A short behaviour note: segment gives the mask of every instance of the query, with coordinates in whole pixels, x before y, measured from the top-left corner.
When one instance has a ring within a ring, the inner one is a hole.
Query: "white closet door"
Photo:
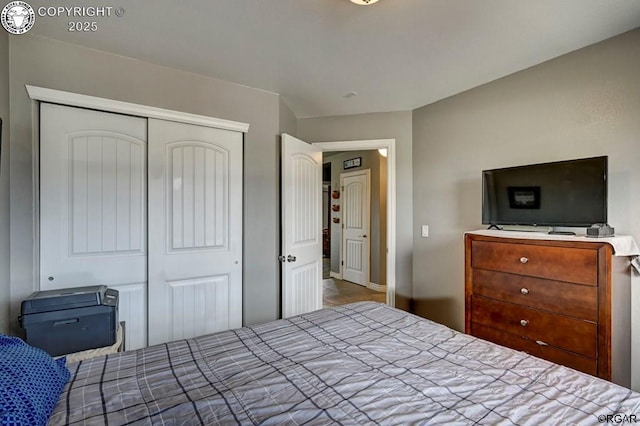
[[[40,191],[41,255],[40,288],[44,290],[100,284],[111,285],[140,283],[146,281],[146,220],[145,173],[146,119],[49,104],[41,104],[41,146]]]
[[[129,292],[134,289],[143,296],[146,285],[146,155],[147,119],[43,103],[41,107],[40,150],[40,289],[45,290],[103,284]],[[131,349],[146,346],[146,320],[138,314],[145,311],[144,299],[124,297],[120,304],[120,320],[127,322],[127,347]]]
[[[149,124],[149,306],[149,344],[155,344],[242,326],[242,133],[193,125],[150,119]]]

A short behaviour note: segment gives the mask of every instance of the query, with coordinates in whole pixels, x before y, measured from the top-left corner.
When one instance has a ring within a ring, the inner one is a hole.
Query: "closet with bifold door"
[[[48,290],[104,284],[119,291],[119,320],[125,322],[125,346],[132,349],[242,326],[242,202],[243,132],[193,123],[121,114],[42,102],[40,108],[39,290]]]

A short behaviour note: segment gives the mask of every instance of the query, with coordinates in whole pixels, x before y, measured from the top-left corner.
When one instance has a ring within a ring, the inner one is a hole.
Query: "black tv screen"
[[[497,169],[483,171],[483,196],[482,223],[495,225],[589,226],[596,223],[607,223],[607,178],[608,156],[597,157]]]

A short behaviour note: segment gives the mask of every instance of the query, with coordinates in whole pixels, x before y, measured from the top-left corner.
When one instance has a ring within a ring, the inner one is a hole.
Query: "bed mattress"
[[[50,424],[172,425],[329,424],[359,425],[382,424],[474,424],[535,425],[555,423],[582,425],[601,424],[610,416],[640,416],[640,394],[597,378],[457,332],[444,326],[381,304],[362,302],[318,311],[268,323],[101,357],[68,365],[72,375],[50,419]]]

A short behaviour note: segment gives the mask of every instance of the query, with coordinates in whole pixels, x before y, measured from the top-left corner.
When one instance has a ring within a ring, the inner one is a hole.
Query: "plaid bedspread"
[[[288,319],[102,357],[69,365],[72,376],[50,419],[50,424],[170,425],[333,424],[462,424],[531,424],[599,425],[609,416],[640,416],[640,394],[588,375],[474,338],[429,321],[380,304],[363,302],[314,312]]]

